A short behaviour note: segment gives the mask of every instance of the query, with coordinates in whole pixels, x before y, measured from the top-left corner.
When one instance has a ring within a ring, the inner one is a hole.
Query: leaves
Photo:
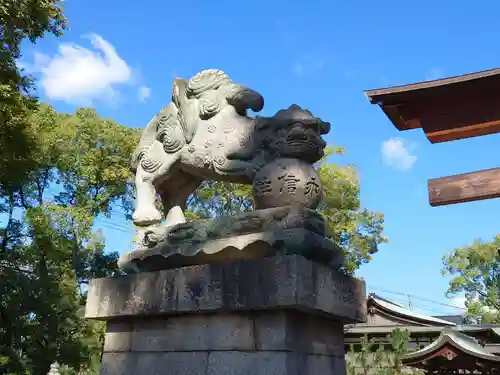
[[[66,22],[62,14],[61,1],[53,0],[0,0],[0,187],[0,195],[26,181],[28,172],[33,168],[33,158],[31,154],[35,142],[35,134],[28,131],[27,114],[37,106],[36,100],[31,96],[32,81],[30,77],[23,75],[23,71],[17,66],[16,61],[21,57],[20,50],[21,43],[25,38],[33,42],[47,33],[58,35],[66,28]]]
[[[345,268],[348,273],[353,273],[363,264],[369,262],[378,250],[378,245],[388,241],[382,234],[384,219],[383,214],[370,211],[360,207],[360,191],[357,173],[353,166],[342,166],[327,162],[328,158],[335,155],[341,155],[344,151],[343,149],[330,147],[327,151],[324,159],[319,163],[318,172],[323,182],[324,198],[319,210],[325,218],[327,225],[328,236],[341,247],[346,255],[346,261]]]
[[[359,345],[351,345],[346,360],[347,373],[351,375],[359,374],[368,375],[391,375],[403,373],[411,373],[415,375],[420,375],[424,372],[411,368],[403,368],[402,362],[402,358],[408,351],[410,336],[409,331],[396,328],[387,336],[386,340],[382,339],[370,338],[366,335],[361,339]]]
[[[464,294],[466,299],[467,315],[468,320],[474,322],[500,324],[500,236],[496,236],[491,242],[485,242],[478,240],[474,241],[471,245],[461,248],[457,248],[449,255],[443,257],[443,275],[452,275],[447,292],[447,296],[452,296]]]
[[[86,298],[85,286],[90,278],[110,276],[119,273],[116,263],[118,253],[104,253],[104,237],[94,229],[95,219],[100,215],[109,215],[113,209],[122,211],[126,216],[131,205],[131,172],[129,166],[130,157],[138,139],[137,130],[121,126],[110,120],[100,118],[93,109],[79,109],[75,115],[58,114],[49,105],[41,104],[27,113],[25,129],[33,140],[30,167],[22,180],[4,187],[4,193],[0,198],[0,207],[8,217],[7,224],[0,230],[0,290],[2,297],[0,305],[1,320],[0,341],[8,343],[0,352],[0,356],[7,358],[3,365],[9,372],[18,373],[29,370],[34,374],[45,374],[54,359],[76,371],[95,364],[101,350],[103,330],[102,324],[83,320],[82,311]]]

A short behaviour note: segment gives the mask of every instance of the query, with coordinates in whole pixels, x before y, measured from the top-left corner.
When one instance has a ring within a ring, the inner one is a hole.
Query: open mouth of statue
[[[304,134],[294,134],[287,137],[286,142],[287,144],[291,146],[294,145],[302,145],[306,143],[309,143],[307,134],[302,133]]]
[[[287,147],[290,149],[295,149],[295,150],[299,149],[299,150],[307,148],[309,148],[311,143],[306,141],[288,141],[287,143]]]

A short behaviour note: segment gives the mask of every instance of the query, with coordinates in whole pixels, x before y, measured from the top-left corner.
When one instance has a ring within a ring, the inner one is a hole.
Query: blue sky
[[[367,280],[369,290],[402,303],[408,303],[408,297],[396,293],[412,295],[412,306],[429,314],[452,313],[461,311],[422,300],[427,299],[447,304],[456,304],[443,296],[448,282],[440,273],[442,256],[456,247],[466,245],[476,238],[490,239],[499,231],[500,200],[493,200],[436,208],[428,206],[426,179],[476,170],[497,167],[499,134],[431,146],[420,130],[398,133],[378,107],[370,104],[363,94],[364,90],[462,74],[499,67],[500,54],[498,23],[500,3],[493,0],[478,2],[452,0],[407,2],[388,0],[376,1],[253,1],[248,3],[231,1],[200,1],[168,2],[157,0],[127,1],[67,0],[66,13],[71,27],[62,38],[49,37],[34,45],[25,45],[22,62],[38,77],[38,95],[61,111],[72,112],[80,105],[94,106],[102,116],[109,117],[124,125],[143,127],[152,116],[170,100],[172,79],[176,76],[187,78],[204,69],[217,68],[225,70],[235,82],[244,84],[263,93],[266,103],[263,114],[271,114],[293,103],[308,108],[316,115],[332,123],[332,132],[325,137],[329,143],[345,146],[347,154],[332,161],[357,166],[361,178],[362,206],[385,213],[385,233],[390,240],[358,274]],[[129,251],[132,228],[121,216],[110,220],[101,220],[109,250]]]

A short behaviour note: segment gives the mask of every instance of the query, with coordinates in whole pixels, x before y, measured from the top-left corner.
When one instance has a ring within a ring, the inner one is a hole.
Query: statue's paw
[[[132,217],[134,224],[138,226],[147,226],[157,224],[162,221],[162,214],[158,210],[154,209],[146,210],[148,209],[143,209],[137,208]]]
[[[148,229],[144,234],[144,238],[143,242],[147,248],[152,247],[156,245],[167,237],[170,232],[173,228],[172,226],[158,226],[160,227],[156,227]]]

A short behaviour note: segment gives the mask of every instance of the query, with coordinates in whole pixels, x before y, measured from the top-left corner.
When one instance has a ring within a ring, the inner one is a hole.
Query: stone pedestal
[[[196,375],[305,375],[313,374],[330,375],[345,375],[343,324],[366,321],[365,287],[363,282],[296,255],[204,265],[110,278],[91,280],[85,317],[108,321],[101,370],[102,375],[138,374],[142,375],[171,374]]]

